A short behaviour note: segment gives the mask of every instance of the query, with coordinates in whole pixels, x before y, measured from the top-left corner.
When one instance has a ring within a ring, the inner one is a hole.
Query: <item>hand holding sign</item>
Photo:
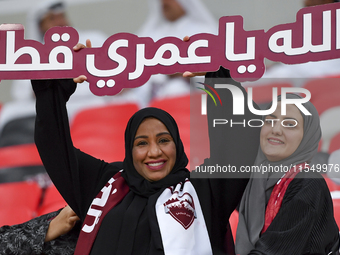
[[[77,52],[78,51],[85,48],[92,48],[92,45],[90,40],[88,38],[86,41],[86,47],[84,44],[78,43],[75,47],[74,45],[73,50]],[[77,77],[72,80],[76,83],[81,83],[87,80],[87,77],[85,75],[81,75]]]
[[[203,76],[207,73],[205,72],[200,72],[194,73],[187,71],[186,71],[183,73],[183,77],[187,78],[191,78],[197,76]],[[189,36],[185,36],[183,39],[183,41],[187,42],[191,39],[190,38]]]

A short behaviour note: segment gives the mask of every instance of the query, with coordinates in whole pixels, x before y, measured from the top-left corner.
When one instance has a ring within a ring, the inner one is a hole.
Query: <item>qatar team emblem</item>
[[[174,193],[168,201],[164,203],[165,211],[165,213],[169,214],[186,229],[187,229],[191,226],[193,222],[196,217],[194,202],[192,196],[188,193],[184,193],[184,194],[180,196],[178,192],[174,192]]]

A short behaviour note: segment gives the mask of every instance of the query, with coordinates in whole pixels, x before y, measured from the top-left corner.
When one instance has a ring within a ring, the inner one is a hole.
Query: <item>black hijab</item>
[[[164,254],[162,240],[157,219],[155,207],[158,198],[167,187],[172,186],[185,181],[190,175],[189,171],[185,168],[188,162],[175,120],[166,112],[160,109],[154,108],[144,108],[134,114],[130,119],[127,125],[125,133],[125,158],[123,164],[123,169],[122,176],[126,181],[130,189],[128,193],[120,203],[110,211],[104,219],[97,237],[93,248],[90,254],[114,254],[119,255],[140,254],[159,255]],[[133,164],[132,151],[135,135],[139,126],[143,120],[150,117],[155,118],[159,120],[165,125],[173,139],[176,147],[176,160],[173,169],[167,176],[160,180],[152,182],[148,181],[137,172]]]
[[[184,151],[184,147],[180,137],[178,127],[175,121],[171,115],[165,111],[157,108],[148,107],[140,110],[131,117],[127,125],[125,132],[125,158],[123,164],[124,171],[122,175],[127,182],[131,190],[135,193],[141,196],[148,197],[153,194],[170,186],[185,180],[185,178],[189,177],[189,171],[185,168],[188,163],[188,159]],[[159,181],[151,182],[147,180],[138,173],[134,167],[132,155],[132,151],[135,135],[139,126],[143,120],[151,117],[158,119],[165,125],[173,139],[176,146],[176,160],[173,168],[169,175]]]

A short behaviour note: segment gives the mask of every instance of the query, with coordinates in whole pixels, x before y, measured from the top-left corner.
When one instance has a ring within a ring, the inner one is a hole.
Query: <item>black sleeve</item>
[[[230,78],[229,71],[223,68],[216,72],[206,74],[205,83],[213,87],[216,84],[232,84],[241,90],[244,97],[244,115],[233,115],[233,96],[229,90],[224,88],[216,89],[222,101],[222,106],[215,106],[213,100],[208,97],[207,110],[208,125],[210,145],[210,158],[205,160],[204,166],[230,166],[237,170],[235,173],[224,173],[217,178],[197,179],[191,179],[197,191],[209,231],[214,254],[233,254],[234,245],[230,233],[229,222],[229,218],[231,214],[236,208],[241,199],[244,190],[247,184],[250,173],[240,173],[241,166],[249,166],[253,165],[259,146],[260,127],[250,127],[247,120],[254,119],[258,119],[258,117],[250,112],[247,105],[247,95],[245,90],[240,83],[236,82]],[[213,127],[213,119],[224,119],[228,120],[228,124],[224,125],[217,125]],[[231,125],[231,122],[236,123],[243,123]],[[228,240],[226,244],[225,240]]]
[[[51,255],[73,255],[76,247],[77,242],[81,228],[81,223],[79,220],[74,227],[66,234],[62,235],[55,239],[44,243],[42,254]]]
[[[66,102],[75,90],[76,84],[71,80],[33,80],[32,84],[36,97],[36,111],[35,140],[40,156],[45,167],[53,182],[65,200],[71,207],[79,217],[83,220],[95,194],[99,179],[108,167],[109,164],[88,155],[74,148],[71,138],[66,107]]]
[[[38,255],[42,254],[44,248],[44,244],[45,238],[50,221],[49,220],[57,215],[60,211],[56,211],[33,219],[27,222],[21,224],[10,226],[4,226],[0,228],[0,254],[14,254],[19,255],[27,254]]]
[[[339,231],[334,219],[332,201],[326,184],[322,178],[306,179],[306,180],[295,178],[289,185],[284,197],[281,208],[266,232],[262,235],[255,245],[255,249],[248,253],[254,255],[284,255],[289,254],[293,255],[308,254],[328,254],[339,238]]]
[[[51,220],[59,214],[62,209],[43,215],[21,224],[10,226],[4,226],[0,228],[0,254],[15,255],[25,255],[29,254],[34,255],[39,255],[43,254],[50,255],[73,255],[79,234],[81,223],[77,222],[75,227],[65,235],[62,235],[51,241],[45,243],[46,234]]]

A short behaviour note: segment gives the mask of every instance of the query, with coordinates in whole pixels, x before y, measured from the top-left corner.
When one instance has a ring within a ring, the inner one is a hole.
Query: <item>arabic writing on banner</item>
[[[247,31],[243,30],[243,18],[239,16],[222,17],[219,22],[219,35],[205,34],[199,34],[192,36],[188,42],[172,37],[165,37],[156,42],[149,38],[141,38],[135,35],[127,33],[118,33],[108,38],[100,48],[86,48],[76,52],[71,48],[78,43],[79,35],[73,27],[54,27],[47,31],[44,38],[44,44],[33,40],[24,40],[24,27],[19,24],[4,24],[0,26],[0,79],[36,79],[59,78],[72,78],[83,74],[87,76],[91,91],[96,95],[114,95],[118,93],[124,88],[133,88],[144,84],[153,73],[170,74],[187,71],[197,72],[218,70],[221,65],[230,70],[231,76],[237,81],[252,81],[261,78],[265,71],[264,58],[289,64],[293,64],[332,59],[340,57],[340,3],[336,3],[305,8],[301,9],[297,14],[296,22],[287,24],[277,25],[266,32],[262,30]]]

